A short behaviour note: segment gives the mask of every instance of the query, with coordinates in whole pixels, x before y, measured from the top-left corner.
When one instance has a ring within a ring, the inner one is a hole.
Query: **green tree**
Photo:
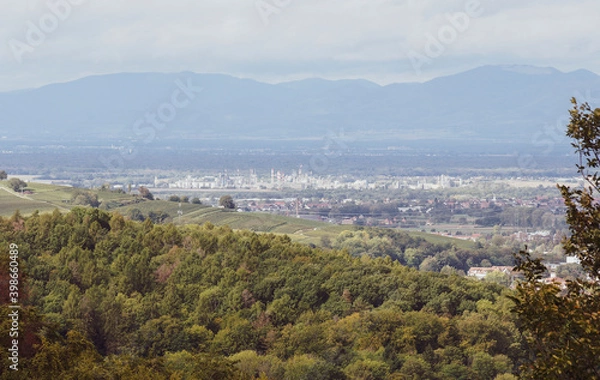
[[[434,272],[439,271],[440,267],[438,261],[438,260],[433,257],[427,257],[419,266],[419,270],[424,271],[429,271]]]
[[[309,355],[301,355],[299,356],[295,356],[286,362],[285,373],[285,379],[294,380],[337,380],[345,378],[344,374],[333,366],[322,359]]]
[[[47,339],[43,338],[37,354],[32,360],[27,370],[28,376],[22,378],[49,380],[58,378],[71,379],[88,379],[96,376],[101,378],[108,374],[99,372],[104,372],[98,367],[101,361],[101,357],[97,352],[91,342],[80,333],[76,331],[68,331],[66,339],[56,342],[51,342]]]
[[[127,216],[132,220],[141,222],[145,220],[145,216],[143,214],[139,209],[135,208],[128,210]]]
[[[354,362],[347,366],[344,370],[349,380],[369,379],[376,380],[384,380],[389,376],[390,370],[389,366],[385,362],[368,359],[361,359]]]
[[[2,170],[0,172],[0,180],[5,180],[7,179],[7,175],[6,171]]]
[[[140,186],[138,190],[139,193],[141,197],[150,200],[154,200],[153,194],[145,187],[144,186]]]
[[[257,338],[250,322],[244,319],[233,316],[226,321],[226,326],[217,333],[214,338],[214,345],[215,349],[229,356],[235,353],[254,348],[256,346]]]
[[[581,188],[559,186],[567,208],[567,221],[571,235],[563,241],[566,254],[577,256],[581,261],[582,268],[593,281],[581,280],[569,281],[565,290],[555,285],[544,285],[540,281],[547,270],[540,259],[532,259],[528,253],[523,251],[517,255],[517,270],[522,271],[526,279],[518,284],[514,309],[528,342],[531,355],[529,362],[521,367],[522,377],[534,379],[583,379],[600,378],[600,312],[600,284],[595,281],[600,276],[600,205],[596,200],[600,187],[600,176],[596,170],[600,165],[600,109],[592,110],[587,103],[580,105],[572,98],[574,106],[570,113],[571,118],[566,134],[574,140],[572,144],[581,158],[576,170],[584,178],[585,186]]]
[[[219,200],[219,205],[227,209],[235,209],[236,206],[232,197],[228,195],[223,195]]]
[[[27,184],[23,181],[17,178],[11,178],[9,181],[9,186],[13,191],[18,192],[27,187]]]
[[[148,218],[154,223],[162,223],[170,217],[171,216],[167,213],[163,211],[160,210],[155,212],[154,211],[150,211],[148,215]]]
[[[278,357],[271,355],[266,355],[264,356],[258,355],[256,351],[246,350],[247,351],[242,351],[230,357],[230,360],[235,363],[237,368],[246,376],[251,379],[255,379],[257,374],[264,375],[268,379],[279,379],[284,378],[284,369],[282,361]]]
[[[174,374],[169,379],[186,379],[209,380],[218,380],[241,379],[241,375],[238,369],[235,367],[233,362],[221,356],[217,356],[210,354],[199,353],[194,355],[186,351],[181,351],[174,353],[169,353],[165,355],[166,361],[166,367]]]
[[[81,205],[94,207],[98,207],[100,204],[97,194],[95,194],[89,191],[82,190],[76,189],[72,194],[71,199],[71,203],[75,205]]]

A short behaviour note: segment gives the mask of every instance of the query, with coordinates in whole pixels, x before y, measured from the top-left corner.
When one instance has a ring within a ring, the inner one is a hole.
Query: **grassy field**
[[[411,236],[423,238],[428,241],[435,244],[450,244],[454,245],[458,248],[465,248],[463,249],[473,248],[475,245],[474,241],[457,239],[445,236],[416,231],[407,231]]]
[[[351,226],[341,226],[291,217],[262,213],[244,213],[207,206],[188,204],[182,204],[179,208],[179,202],[160,201],[144,202],[115,209],[126,216],[132,209],[136,208],[146,215],[150,212],[164,211],[171,216],[175,224],[201,224],[209,222],[218,226],[227,225],[234,229],[245,229],[258,232],[281,234],[288,234],[295,241],[306,243],[320,244],[321,239],[324,235],[333,240],[342,231],[355,228]],[[179,210],[183,211],[180,218],[178,214]]]
[[[106,191],[95,191],[105,208],[111,211],[117,211],[126,216],[133,209],[137,209],[145,215],[151,212],[164,212],[168,214],[175,224],[201,224],[209,222],[219,226],[228,225],[234,229],[246,229],[258,232],[281,234],[287,234],[295,241],[307,244],[320,245],[323,238],[335,239],[343,231],[356,229],[356,226],[346,225],[342,226],[321,222],[264,213],[246,213],[227,210],[208,206],[174,202],[162,200],[150,201],[140,201],[131,195]],[[58,208],[63,213],[75,206],[69,204],[75,188],[35,183],[28,183],[28,189],[32,190],[34,194],[24,195],[16,193],[9,189],[7,181],[0,181],[0,216],[11,216],[17,209],[24,215],[29,215],[38,210],[42,212],[51,212]],[[412,235],[421,237],[432,243],[449,243],[461,248],[473,247],[473,242],[466,241],[420,232],[408,232]],[[182,214],[177,213],[181,210]]]
[[[11,189],[9,189],[7,181],[0,181],[0,216],[12,216],[17,209],[23,215],[29,215],[37,210],[41,212],[51,212],[57,208],[62,211],[68,211],[70,206],[63,203],[62,200],[71,198],[70,188],[66,187],[62,187],[33,183],[28,184],[28,188],[35,192],[29,195],[16,193]]]

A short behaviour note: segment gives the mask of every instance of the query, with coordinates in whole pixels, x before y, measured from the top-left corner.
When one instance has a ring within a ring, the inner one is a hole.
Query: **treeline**
[[[520,336],[513,321],[506,288],[457,276],[417,271],[401,264],[420,239],[401,245],[400,236],[381,236],[404,251],[402,258],[366,254],[356,257],[341,250],[318,249],[290,242],[289,237],[232,230],[226,227],[188,225],[179,229],[173,225],[131,221],[118,214],[90,208],[75,208],[70,213],[36,214],[26,218],[19,215],[0,220],[0,250],[8,252],[10,243],[18,245],[21,288],[20,361],[18,374],[9,370],[6,353],[0,370],[2,379],[320,379],[510,379],[524,357]],[[1,255],[2,314],[8,315],[7,281],[8,255]],[[3,347],[8,347],[10,319],[0,318],[0,339]]]
[[[506,207],[503,209],[493,209],[483,212],[479,215],[475,214],[472,216],[480,217],[474,221],[477,225],[490,226],[501,225],[552,230],[563,230],[567,228],[565,217],[563,213],[556,214],[547,208],[527,207]]]
[[[492,203],[489,208],[458,208],[454,205],[445,204],[443,200],[435,199],[431,204],[426,200],[419,204],[411,206],[406,200],[399,200],[386,203],[377,202],[371,203],[351,204],[353,203],[335,205],[331,208],[326,208],[315,211],[316,215],[337,219],[357,217],[361,216],[384,219],[406,219],[400,225],[417,227],[422,222],[424,218],[434,223],[445,223],[458,222],[462,224],[468,224],[467,217],[474,221],[475,225],[490,227],[498,225],[551,230],[563,230],[567,228],[563,210],[558,211],[547,207],[506,206],[501,207]],[[399,211],[399,208],[408,208],[409,210]]]
[[[514,265],[514,249],[503,244],[495,244],[494,240],[487,245],[476,244],[474,249],[466,249],[458,248],[450,244],[433,244],[422,238],[412,236],[399,230],[389,229],[364,228],[354,231],[344,231],[334,240],[325,244],[337,249],[344,249],[354,257],[367,256],[374,258],[382,258],[389,257],[403,265],[426,271],[446,272],[458,271],[464,273],[468,272],[469,268],[475,266],[490,266],[494,265],[507,266]]]
[[[491,227],[498,225],[537,229],[558,230],[566,229],[567,227],[563,210],[554,210],[549,207],[540,207],[508,206],[500,207],[492,202],[488,208],[480,208],[476,207],[464,209],[456,209],[438,201],[437,200],[428,208],[427,215],[434,223],[449,223],[454,216],[461,215],[471,217],[477,225]],[[465,219],[462,223],[466,223]]]

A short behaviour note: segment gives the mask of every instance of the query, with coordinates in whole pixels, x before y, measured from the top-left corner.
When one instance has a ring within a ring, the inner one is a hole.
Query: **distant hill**
[[[485,66],[458,74],[434,79],[424,83],[404,83],[381,86],[365,80],[337,80],[311,79],[275,84],[270,84],[218,74],[199,74],[188,72],[174,74],[152,73],[127,73],[93,76],[65,83],[54,84],[35,89],[0,93],[0,137],[52,140],[74,140],[121,139],[153,141],[160,139],[226,138],[237,139],[320,139],[330,131],[336,132],[343,128],[348,136],[361,140],[402,141],[420,139],[453,140],[485,140],[507,142],[530,140],[547,125],[554,126],[567,116],[571,97],[592,101],[600,92],[600,76],[585,70],[564,73],[555,69],[526,66]],[[135,125],[136,121],[144,118],[147,113],[156,113],[160,108],[164,114],[166,123]],[[188,87],[189,99],[180,87]]]
[[[209,222],[218,226],[227,225],[235,229],[245,229],[263,233],[288,234],[294,241],[319,245],[324,235],[333,240],[343,231],[350,231],[356,228],[350,225],[339,225],[265,213],[256,213],[238,212],[207,206],[187,203],[181,204],[164,200],[142,201],[132,195],[109,191],[87,190],[96,195],[101,204],[101,208],[116,211],[126,216],[131,215],[132,210],[137,209],[143,216],[148,216],[150,212],[161,213],[168,215],[164,222],[174,222],[178,224],[203,224]],[[10,217],[18,210],[22,215],[27,216],[37,211],[41,213],[51,213],[57,209],[61,212],[67,212],[78,205],[71,204],[72,195],[79,189],[69,187],[29,182],[27,188],[32,193],[24,195],[16,193],[9,189],[7,181],[0,181],[0,217]],[[429,234],[409,232],[411,236],[420,237],[434,244],[444,244],[449,243],[460,248],[471,248],[472,244],[466,241]],[[177,217],[179,210],[183,211],[181,218]]]

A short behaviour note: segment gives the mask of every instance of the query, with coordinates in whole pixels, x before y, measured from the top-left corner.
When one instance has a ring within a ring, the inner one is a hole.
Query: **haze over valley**
[[[239,380],[441,380],[600,379],[600,201],[600,43],[597,37],[600,3],[595,0],[547,1],[433,0],[234,0],[170,1],[0,0],[0,353],[0,380],[24,379]]]

